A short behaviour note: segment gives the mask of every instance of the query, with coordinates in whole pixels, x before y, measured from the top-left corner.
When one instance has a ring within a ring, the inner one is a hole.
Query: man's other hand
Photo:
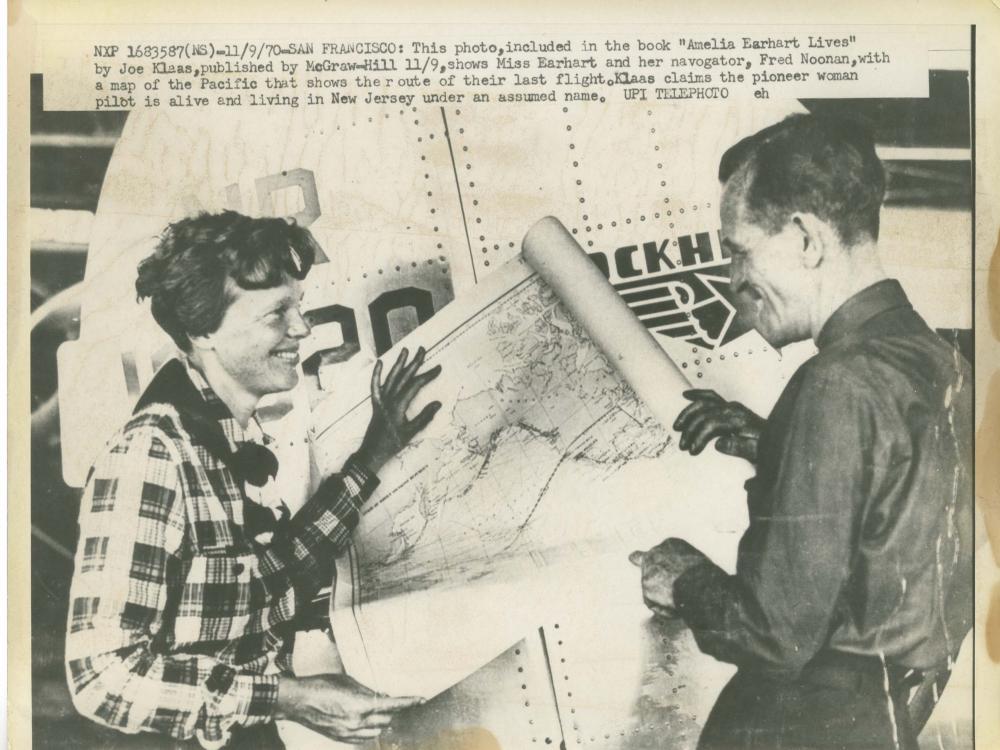
[[[669,538],[645,552],[635,551],[628,556],[630,561],[641,568],[641,583],[644,602],[654,614],[664,617],[678,617],[673,595],[674,582],[688,569],[708,559],[705,555],[687,542],[678,538]]]
[[[376,738],[390,723],[397,712],[423,702],[420,697],[392,697],[377,693],[344,674],[329,674],[300,678],[285,676],[280,677],[278,698],[275,719],[294,721],[335,740],[352,743],[360,743]]]
[[[724,401],[714,390],[694,389],[682,393],[691,403],[680,412],[672,427],[681,433],[679,448],[697,456],[711,440],[718,438],[716,449],[725,454],[743,458],[753,463],[757,461],[758,443],[765,420],[740,403]]]
[[[414,398],[425,385],[441,373],[440,364],[422,373],[418,372],[424,360],[425,351],[421,346],[411,361],[407,363],[408,351],[404,348],[383,383],[381,379],[382,362],[378,361],[373,369],[371,385],[372,416],[358,454],[370,469],[377,472],[383,464],[396,454],[419,432],[427,426],[442,405],[436,400],[426,406],[412,419],[406,418],[406,413]]]

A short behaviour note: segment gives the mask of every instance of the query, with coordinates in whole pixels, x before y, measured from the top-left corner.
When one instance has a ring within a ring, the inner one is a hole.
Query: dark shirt
[[[971,625],[973,612],[972,567],[973,545],[971,470],[973,416],[971,368],[958,352],[932,331],[912,308],[898,282],[886,279],[851,297],[828,320],[817,339],[818,353],[798,369],[777,401],[760,438],[756,476],[747,483],[750,524],[740,542],[735,576],[704,560],[676,579],[674,601],[703,651],[743,667],[794,677],[822,649],[876,656],[896,665],[924,669],[943,665],[953,658]]]

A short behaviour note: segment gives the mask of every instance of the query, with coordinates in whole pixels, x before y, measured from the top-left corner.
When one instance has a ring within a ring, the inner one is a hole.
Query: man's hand
[[[743,458],[753,463],[757,460],[758,443],[765,420],[740,403],[724,401],[714,390],[695,389],[683,392],[683,396],[693,402],[685,407],[674,422],[673,428],[681,433],[679,448],[688,451],[693,455],[698,455],[712,439],[717,438],[716,449],[725,454]]]
[[[641,580],[644,602],[654,614],[669,618],[678,616],[673,597],[673,588],[675,580],[688,569],[708,559],[705,555],[684,540],[677,538],[669,538],[645,552],[636,551],[629,554],[629,560],[634,564],[641,567]]]
[[[429,382],[440,374],[440,365],[421,373],[417,373],[424,360],[425,351],[421,346],[411,362],[407,363],[408,351],[404,348],[382,384],[381,382],[382,364],[381,360],[375,364],[372,375],[371,386],[372,417],[358,453],[359,457],[369,469],[376,472],[430,422],[441,406],[441,402],[435,401],[427,405],[412,420],[406,418],[406,412],[417,393]]]
[[[275,719],[294,721],[335,740],[353,743],[361,743],[379,736],[398,711],[423,702],[420,697],[391,697],[376,693],[350,677],[342,674],[330,674],[300,678],[281,676]]]

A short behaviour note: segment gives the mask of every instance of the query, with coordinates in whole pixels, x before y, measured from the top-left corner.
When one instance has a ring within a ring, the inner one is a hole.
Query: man
[[[430,421],[441,404],[431,403],[410,420],[405,412],[421,388],[439,373],[439,367],[420,373],[422,350],[408,363],[405,350],[382,382],[380,362],[375,366],[371,386],[373,413],[363,442],[338,474],[327,478],[295,517],[278,516],[249,498],[279,467],[253,414],[261,397],[291,389],[297,383],[298,348],[310,329],[300,311],[303,281],[313,262],[316,246],[308,231],[282,219],[252,219],[230,211],[181,220],[166,229],[155,252],[139,264],[136,287],[139,298],[150,298],[152,315],[185,354],[163,366],[138,403],[133,416],[99,456],[86,482],[80,514],[80,538],[72,587],[66,654],[68,680],[75,705],[82,714],[125,733],[152,732],[209,747],[282,747],[273,720],[292,719],[334,739],[356,742],[376,737],[396,712],[420,699],[380,696],[343,674],[296,678],[289,673],[294,617],[334,575],[334,562],[358,520],[360,508],[377,484],[378,469]]]
[[[876,251],[884,177],[870,137],[856,124],[796,115],[734,145],[720,160],[722,242],[731,254],[731,283],[755,328],[775,348],[812,337],[819,351],[792,376],[766,421],[711,391],[688,391],[689,404],[676,419],[681,448],[697,455],[714,438],[719,451],[753,461],[757,475],[747,483],[749,527],[740,541],[736,573],[730,576],[682,539],[670,539],[632,560],[641,563],[644,598],[655,614],[683,617],[703,651],[738,666],[738,672],[721,693],[700,737],[699,748],[916,748],[916,727],[906,704],[911,687],[945,674],[972,622],[972,532],[970,471],[972,428],[971,370],[959,353],[937,336],[911,307],[899,283],[886,278]]]

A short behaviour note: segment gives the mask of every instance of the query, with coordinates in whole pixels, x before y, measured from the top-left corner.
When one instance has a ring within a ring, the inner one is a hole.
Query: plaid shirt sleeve
[[[286,535],[276,535],[268,549],[260,558],[260,571],[272,595],[278,595],[290,586],[294,588],[298,608],[306,606],[314,594],[322,587],[329,586],[335,574],[335,559],[344,549],[359,519],[361,506],[378,485],[378,480],[357,456],[352,456],[345,464],[341,472],[326,479],[315,494],[292,518]]]
[[[278,694],[278,676],[241,674],[212,656],[164,652],[158,643],[163,628],[171,627],[166,616],[169,591],[183,585],[179,554],[186,534],[185,502],[180,487],[180,466],[164,433],[149,424],[127,431],[105,451],[90,474],[81,502],[80,536],[72,585],[66,651],[67,678],[75,707],[82,714],[102,724],[127,732],[153,731],[182,739],[197,737],[206,748],[222,746],[233,723],[248,725],[270,720]]]

